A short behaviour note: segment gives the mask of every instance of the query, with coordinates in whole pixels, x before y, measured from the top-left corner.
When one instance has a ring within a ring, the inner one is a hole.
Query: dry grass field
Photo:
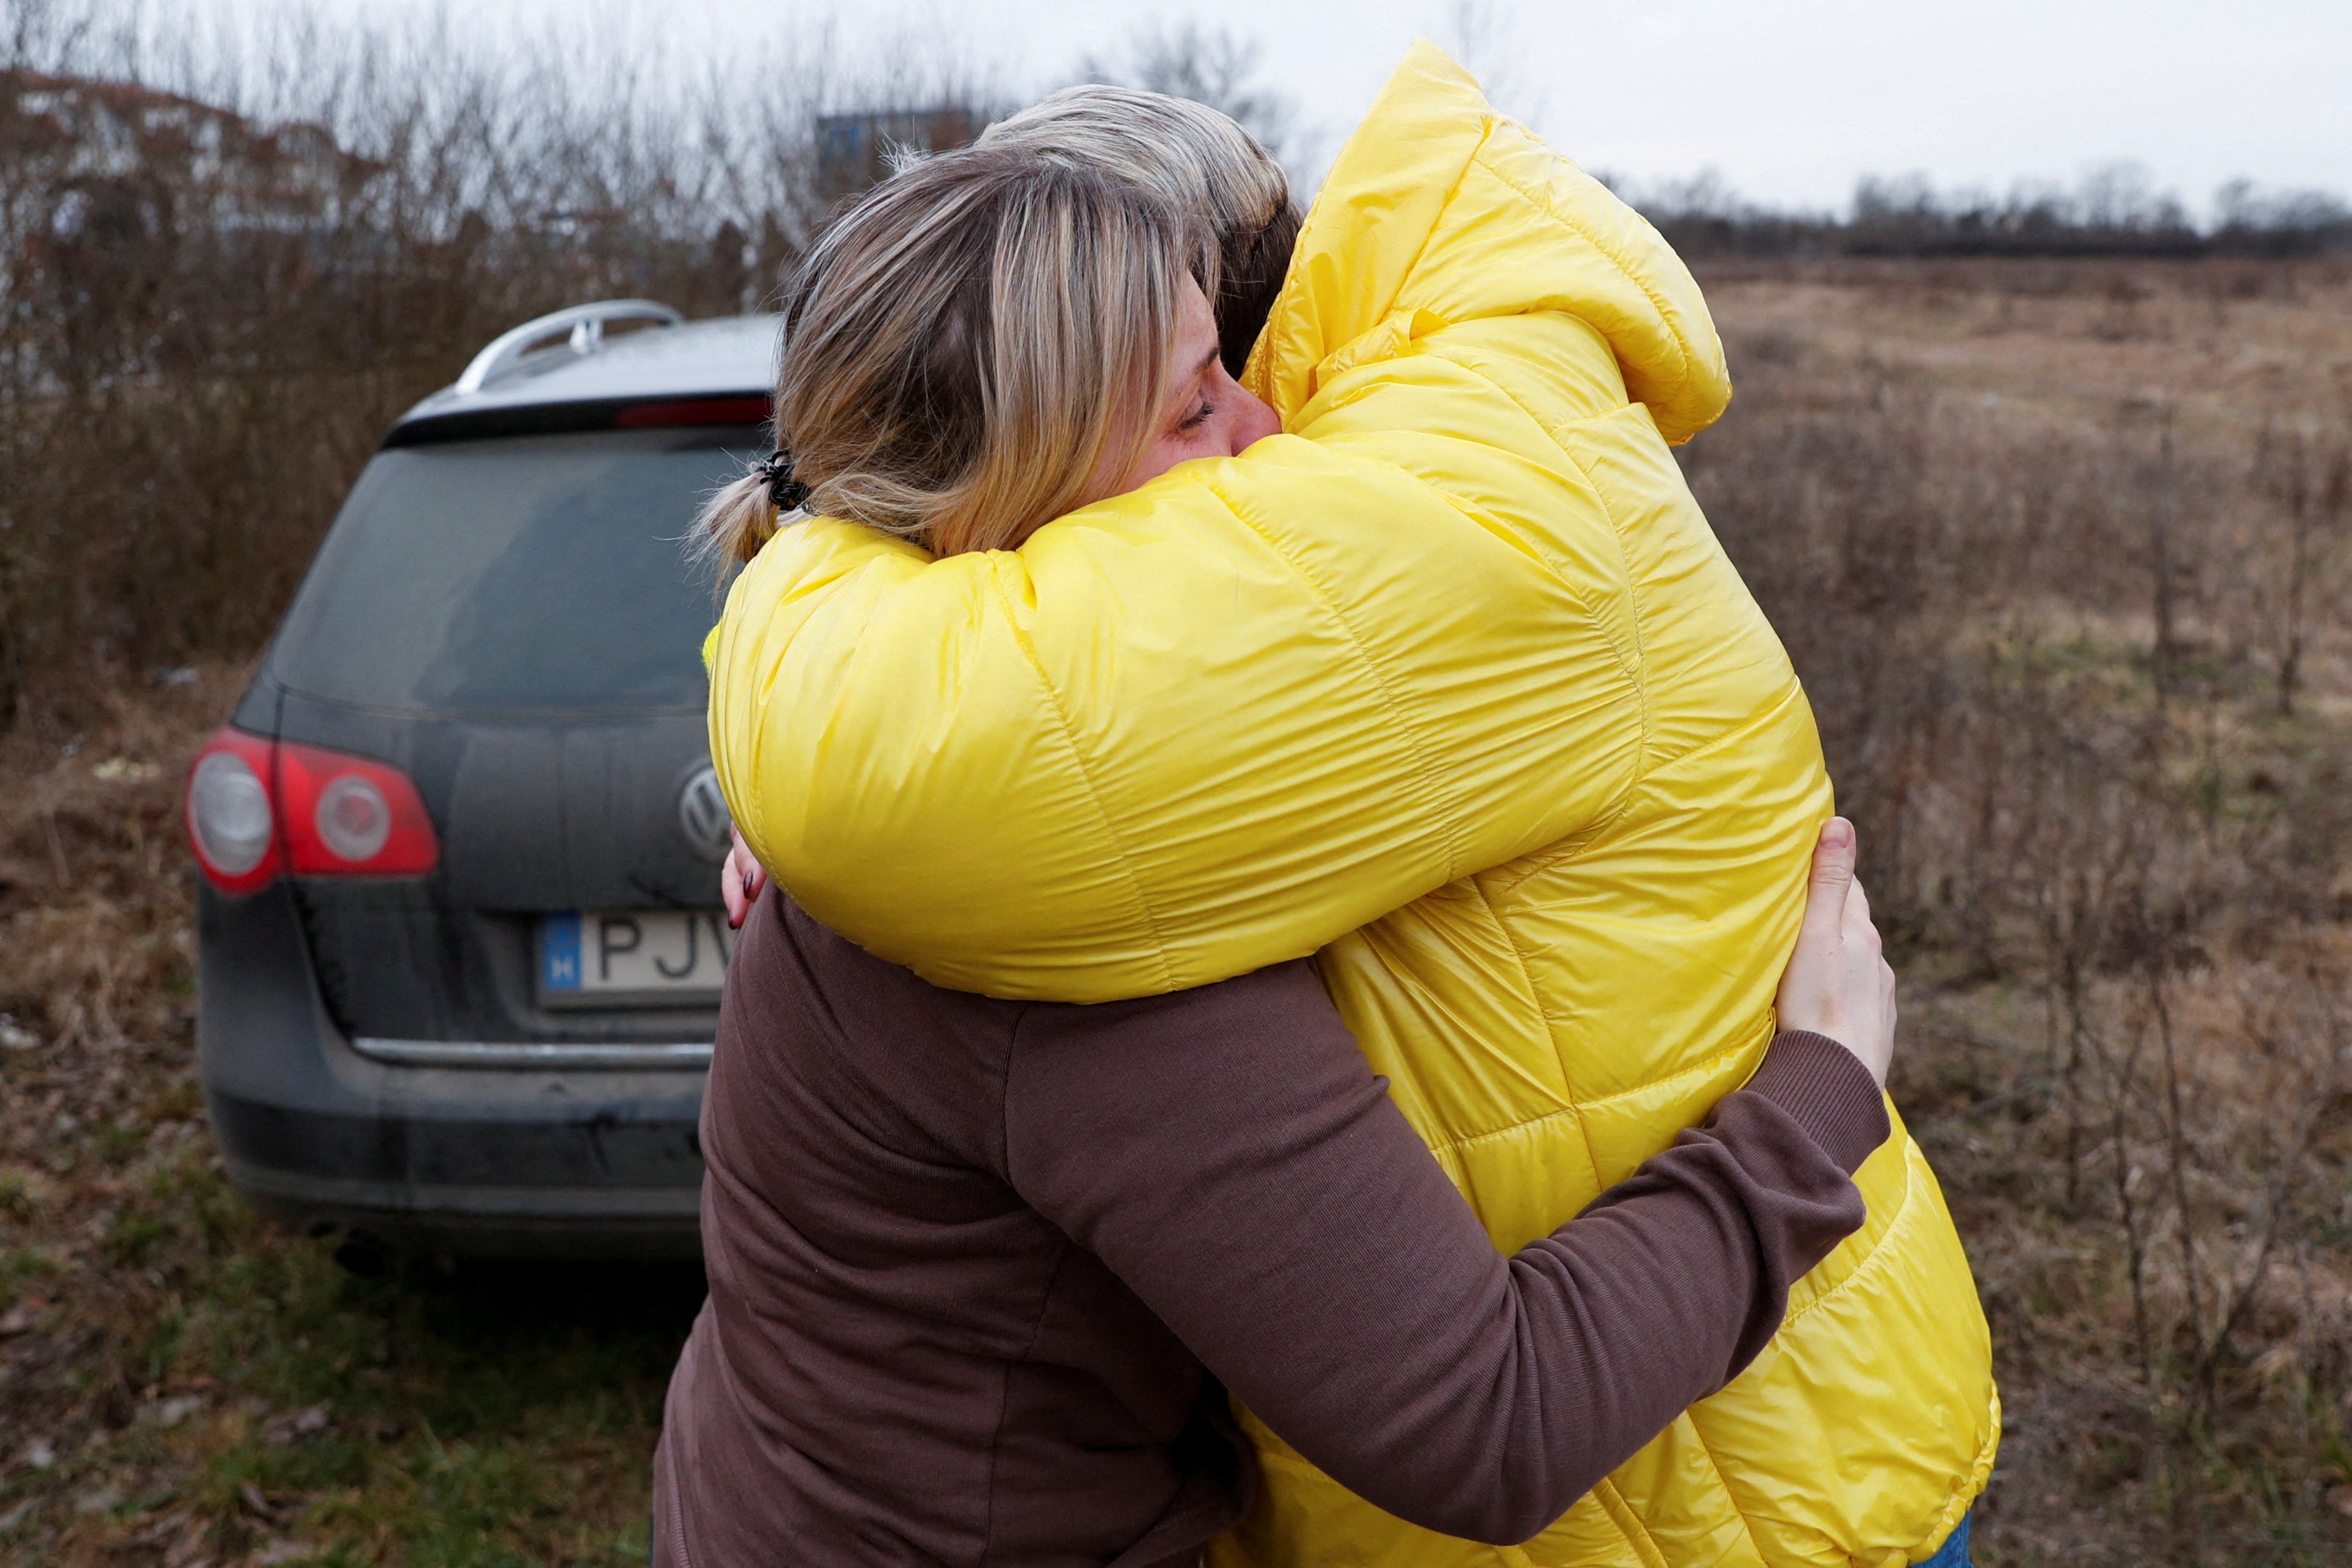
[[[1694,485],[1808,679],[1844,806],[1861,822],[1874,900],[1903,952],[1908,1025],[1896,1095],[1937,1163],[1989,1305],[2009,1419],[1982,1555],[1993,1563],[2352,1563],[2352,1186],[2349,1086],[2352,699],[2352,280],[2339,265],[1847,262],[1721,271],[1709,289],[1743,384],[1733,415],[1687,452]]]
[[[1990,1311],[2011,1426],[1979,1539],[1985,1564],[2352,1563],[2352,272],[2321,264],[1838,262],[1722,267],[1708,280],[1742,390],[1731,416],[1685,452],[1694,484],[1804,671],[1907,981],[1897,1100],[1938,1163]],[[667,1363],[699,1298],[690,1271],[414,1263],[366,1279],[336,1265],[332,1243],[268,1230],[225,1187],[194,1083],[191,872],[175,816],[179,772],[240,688],[245,666],[220,658],[170,674],[96,667],[31,695],[0,751],[0,1563],[618,1563],[643,1560],[646,1469]],[[347,472],[356,451],[302,457]]]

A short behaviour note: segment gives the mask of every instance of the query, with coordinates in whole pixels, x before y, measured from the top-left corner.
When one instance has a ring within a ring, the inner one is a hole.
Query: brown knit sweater
[[[656,1475],[656,1563],[679,1568],[780,1563],[1139,1568],[1192,1558],[1246,1508],[1255,1473],[1224,1409],[1227,1388],[1343,1484],[1399,1516],[1452,1534],[1507,1542],[1533,1535],[1688,1405],[1734,1376],[1778,1327],[1789,1287],[1864,1217],[1849,1175],[1888,1131],[1868,1072],[1833,1040],[1784,1033],[1748,1087],[1552,1236],[1502,1257],[1368,1068],[1306,962],[1171,995],[1094,1006],[1004,1002],[937,989],[842,941],[772,891],[747,922],[732,961],[703,1119],[703,1232],[711,1293],[673,1376]]]

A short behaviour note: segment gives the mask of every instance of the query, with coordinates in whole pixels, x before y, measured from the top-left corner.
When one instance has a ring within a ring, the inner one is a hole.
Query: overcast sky
[[[1939,184],[2007,187],[2020,177],[2073,182],[2092,165],[2132,158],[2200,210],[2217,184],[2243,174],[2266,184],[2352,190],[2352,0],[1487,0],[1484,46],[1470,63],[1487,71],[1496,100],[1589,167],[1654,182],[1717,169],[1743,195],[1779,205],[1843,205],[1859,174],[1925,172]],[[1414,36],[1456,41],[1455,7],[1445,0],[1099,0],[1084,5],[1032,0],[868,0],[838,8],[759,0],[499,0],[498,14],[559,24],[601,6],[675,37],[682,53],[730,48],[834,14],[847,37],[911,37],[951,47],[1017,90],[1058,86],[1084,54],[1113,55],[1139,26],[1189,22],[1259,40],[1265,83],[1294,98],[1327,157]],[[326,10],[382,19],[439,8],[442,0],[318,0]]]

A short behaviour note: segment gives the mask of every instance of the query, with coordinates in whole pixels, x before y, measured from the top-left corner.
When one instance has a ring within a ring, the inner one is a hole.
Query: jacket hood
[[[1300,233],[1292,268],[1244,373],[1244,385],[1276,409],[1287,429],[1333,374],[1392,350],[1397,323],[1421,316],[1448,322],[1542,310],[1575,315],[1601,331],[1615,355],[1631,397],[1646,406],[1669,443],[1681,443],[1721,416],[1733,391],[1720,342],[1696,282],[1654,227],[1602,185],[1492,111],[1475,80],[1433,43],[1415,43],[1337,159]],[[1522,229],[1497,227],[1488,234],[1464,233],[1453,199],[1482,151],[1488,167],[1510,182],[1559,226],[1558,243],[1531,251]],[[1431,266],[1433,246],[1445,261]]]

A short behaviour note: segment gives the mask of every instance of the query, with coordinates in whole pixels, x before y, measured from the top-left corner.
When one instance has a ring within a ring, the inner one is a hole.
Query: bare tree
[[[2292,717],[2304,680],[2315,608],[2336,601],[2336,571],[2347,523],[2352,523],[2352,446],[2316,443],[2306,433],[2265,426],[2257,441],[2253,467],[2253,488],[2267,500],[2284,526],[2283,558],[2277,562],[2263,622],[2271,661],[2278,714]]]
[[[1453,0],[1440,36],[1457,59],[1477,78],[1487,98],[1497,108],[1531,125],[1542,121],[1549,109],[1549,90],[1528,80],[1520,63],[1523,58],[1521,19],[1517,6],[1507,0]]]
[[[1226,29],[1206,30],[1191,22],[1171,29],[1154,26],[1136,35],[1123,59],[1108,59],[1089,56],[1081,68],[1085,79],[1142,89],[1202,103],[1232,117],[1276,159],[1286,161],[1298,153],[1297,105],[1293,100],[1262,84],[1257,75],[1261,47],[1257,40],[1240,38]]]

